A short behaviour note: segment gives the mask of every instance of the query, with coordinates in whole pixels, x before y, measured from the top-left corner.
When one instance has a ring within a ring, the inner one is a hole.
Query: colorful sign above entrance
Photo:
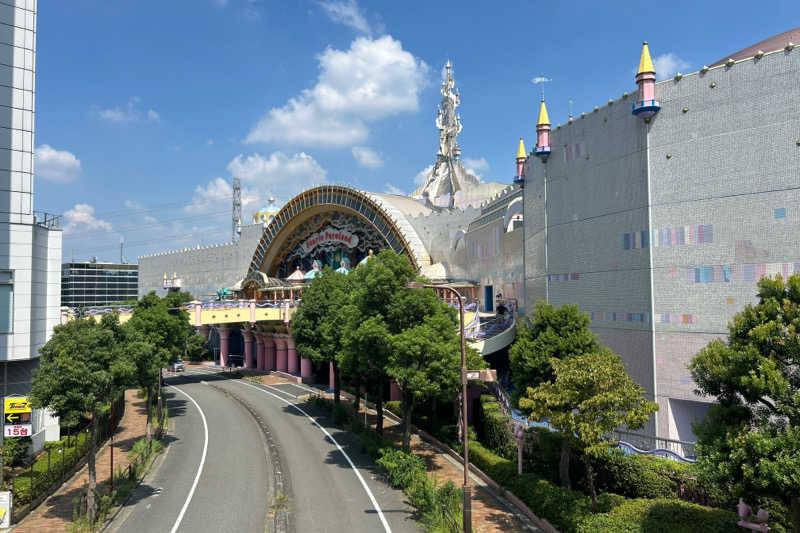
[[[319,246],[323,245],[342,244],[349,248],[353,248],[357,246],[359,242],[358,236],[345,230],[340,230],[329,226],[310,236],[303,242],[302,247],[301,256],[306,256]]]

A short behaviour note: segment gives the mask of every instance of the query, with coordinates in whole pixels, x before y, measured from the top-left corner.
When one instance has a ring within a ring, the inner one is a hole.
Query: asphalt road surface
[[[332,426],[329,419],[311,405],[297,401],[297,396],[308,391],[304,386],[290,385],[266,386],[239,379],[229,379],[214,370],[189,370],[183,374],[165,381],[170,384],[165,393],[170,414],[170,444],[160,464],[145,480],[113,523],[110,532],[136,533],[143,532],[272,532],[283,533],[346,532],[420,532],[421,528],[412,516],[413,511],[402,492],[391,488],[382,480],[371,459],[361,452],[357,438]]]

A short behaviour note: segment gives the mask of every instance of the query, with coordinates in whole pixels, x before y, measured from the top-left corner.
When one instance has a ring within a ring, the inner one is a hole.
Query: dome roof
[[[800,27],[797,27],[775,35],[742,49],[719,60],[710,65],[711,67],[721,65],[730,58],[737,60],[753,57],[759,49],[765,52],[770,52],[784,48],[788,42],[793,42],[800,45]]]

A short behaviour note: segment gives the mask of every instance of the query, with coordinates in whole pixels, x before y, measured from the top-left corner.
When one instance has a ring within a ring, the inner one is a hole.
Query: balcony
[[[641,116],[644,118],[648,118],[656,114],[660,109],[660,101],[653,99],[645,100],[634,101],[632,105],[632,114],[636,116]]]

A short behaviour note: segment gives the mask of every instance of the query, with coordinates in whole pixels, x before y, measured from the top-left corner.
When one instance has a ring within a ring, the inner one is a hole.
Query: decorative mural
[[[372,226],[353,214],[338,212],[331,212],[313,216],[299,225],[285,241],[279,252],[283,258],[278,266],[278,277],[288,277],[298,266],[304,271],[311,270],[314,259],[321,261],[322,265],[337,269],[342,268],[344,264],[356,264],[367,255],[370,249],[377,251],[385,247],[385,241]]]

